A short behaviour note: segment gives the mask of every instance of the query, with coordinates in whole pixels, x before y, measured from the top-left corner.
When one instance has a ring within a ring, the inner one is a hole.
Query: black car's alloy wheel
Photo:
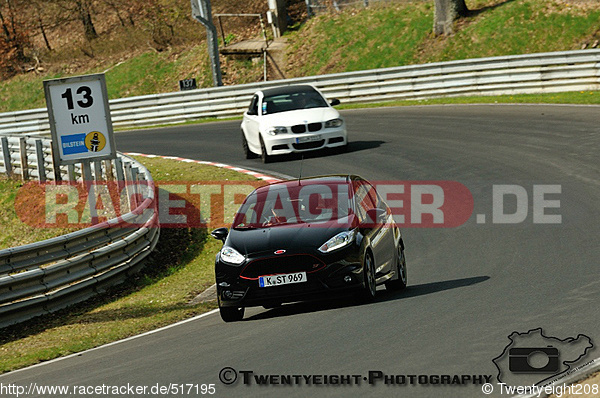
[[[398,245],[396,262],[397,266],[397,273],[398,277],[396,280],[392,280],[385,283],[386,289],[391,290],[401,290],[407,287],[407,270],[405,256],[404,251],[401,244]]]
[[[373,301],[375,297],[376,293],[376,288],[375,267],[373,258],[370,252],[365,253],[363,269],[364,275],[364,282],[365,284],[363,292],[363,296],[366,301]]]

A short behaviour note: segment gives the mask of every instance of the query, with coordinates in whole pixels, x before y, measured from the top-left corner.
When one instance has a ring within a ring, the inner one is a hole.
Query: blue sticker
[[[75,134],[71,135],[61,136],[61,140],[62,150],[64,155],[69,155],[81,153],[87,153],[88,150],[85,144],[85,140],[86,134],[82,133],[80,134]]]

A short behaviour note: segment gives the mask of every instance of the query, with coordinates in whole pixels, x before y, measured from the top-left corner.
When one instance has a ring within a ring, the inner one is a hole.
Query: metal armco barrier
[[[421,99],[450,96],[516,94],[529,93],[541,93],[600,89],[600,50],[588,50],[520,55],[473,59],[316,76],[284,80],[143,96],[111,100],[110,104],[113,126],[123,128],[178,123],[210,117],[225,117],[240,116],[248,106],[252,94],[258,89],[284,85],[307,83],[315,85],[329,98],[338,98],[344,103],[363,103],[387,101],[401,99]],[[0,113],[0,133],[47,133],[49,129],[46,109]]]
[[[36,316],[55,311],[85,300],[122,281],[128,276],[136,272],[142,265],[141,261],[154,249],[159,237],[158,216],[152,177],[145,167],[131,158],[119,154],[119,159],[115,164],[128,170],[135,169],[136,181],[132,181],[131,173],[116,170],[124,185],[144,181],[138,185],[141,195],[141,203],[134,202],[130,212],[122,216],[76,232],[32,244],[0,250],[0,328],[28,320]],[[50,146],[47,138],[37,145],[49,157],[43,161],[49,177],[53,177],[50,167],[51,159],[46,149]],[[9,159],[22,159],[10,146]],[[6,161],[4,154],[0,154],[5,169],[11,163]],[[38,164],[37,159],[33,159],[32,164]]]

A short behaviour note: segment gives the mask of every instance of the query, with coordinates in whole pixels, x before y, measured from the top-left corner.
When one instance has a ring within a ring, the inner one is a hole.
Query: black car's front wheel
[[[366,252],[364,257],[363,272],[364,278],[363,299],[367,302],[375,300],[376,290],[375,265],[372,254],[370,252]]]
[[[219,307],[220,315],[223,321],[228,322],[234,322],[242,320],[245,312],[245,308],[243,307],[237,308],[239,307]]]
[[[397,266],[397,279],[386,282],[385,285],[387,290],[395,290],[395,291],[404,289],[407,285],[407,270],[404,249],[403,251],[402,245],[398,245],[396,262]]]

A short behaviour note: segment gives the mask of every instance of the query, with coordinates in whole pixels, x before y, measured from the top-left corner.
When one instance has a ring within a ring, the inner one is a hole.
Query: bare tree
[[[465,0],[434,0],[435,7],[434,14],[434,22],[433,31],[436,36],[444,34],[445,35],[449,35],[453,33],[453,24],[456,19],[468,15],[469,11],[465,3]]]
[[[53,0],[65,13],[68,19],[80,21],[84,31],[84,35],[87,40],[90,41],[98,37],[92,18],[92,5],[91,0]]]
[[[4,4],[0,4],[0,23],[1,27],[0,34],[0,71],[3,74],[11,74],[22,68],[22,64],[28,61],[25,50],[29,45],[29,37],[26,30],[22,29],[22,22],[18,19],[18,15],[15,11],[16,7],[13,0],[5,0]]]
[[[112,11],[114,11],[118,18],[121,26],[126,26],[126,22],[133,26],[135,25],[134,18],[134,14],[139,10],[135,10],[138,5],[134,4],[130,1],[126,0],[102,0]],[[126,16],[123,15],[125,12]]]
[[[51,23],[50,25],[47,9],[47,5],[44,0],[29,0],[30,9],[35,12],[28,12],[26,11],[22,13],[29,15],[28,22],[31,30],[38,30],[42,37],[47,50],[51,51],[52,50],[47,33],[47,29],[52,27]]]

